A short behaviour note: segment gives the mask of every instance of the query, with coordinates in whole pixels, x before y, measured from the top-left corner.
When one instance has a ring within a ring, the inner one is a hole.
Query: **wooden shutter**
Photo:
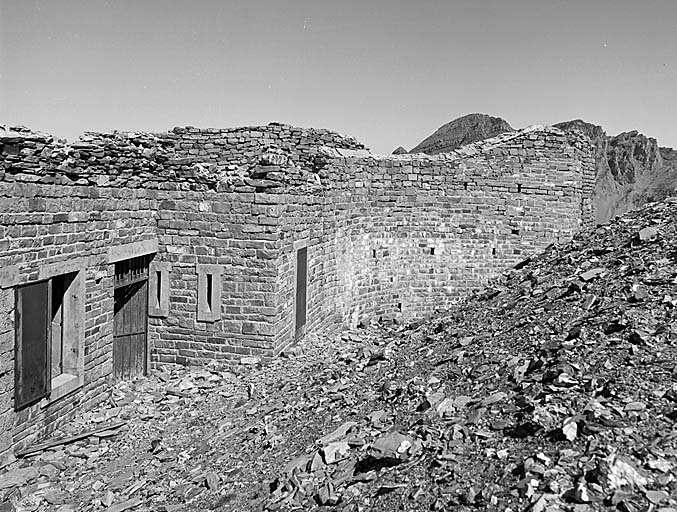
[[[19,287],[16,291],[16,339],[15,362],[15,409],[19,409],[27,406],[48,395],[50,391],[49,356],[49,341],[51,319],[50,290],[50,283],[46,281]]]

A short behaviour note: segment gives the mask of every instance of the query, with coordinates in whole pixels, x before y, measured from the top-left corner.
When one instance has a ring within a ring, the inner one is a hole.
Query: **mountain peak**
[[[473,113],[458,118],[442,126],[411,150],[409,153],[425,153],[430,155],[449,152],[468,144],[496,136],[502,133],[515,131],[504,119],[480,113]]]

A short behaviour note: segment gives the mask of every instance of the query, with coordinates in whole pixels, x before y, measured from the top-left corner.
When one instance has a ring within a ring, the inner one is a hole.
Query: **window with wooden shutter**
[[[42,267],[41,276],[49,279],[16,288],[15,331],[15,410],[22,409],[44,398],[54,401],[82,386],[84,382],[84,302],[85,290],[84,271],[53,275],[48,274],[53,269]]]
[[[51,325],[51,281],[44,281],[16,288],[16,334],[15,367],[15,409],[21,409],[35,402],[48,395],[50,391],[50,355],[49,344]]]

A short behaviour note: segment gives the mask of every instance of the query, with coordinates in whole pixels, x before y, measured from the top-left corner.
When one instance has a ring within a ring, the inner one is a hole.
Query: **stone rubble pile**
[[[215,190],[222,192],[282,192],[297,187],[317,187],[321,182],[312,172],[313,161],[320,148],[325,146],[364,150],[364,146],[352,137],[346,137],[328,130],[306,129],[273,123],[268,126],[220,129],[175,128],[170,133],[118,132],[106,133],[86,132],[72,143],[20,126],[8,127],[0,124],[0,151],[4,158],[4,166],[0,170],[0,178],[26,183],[160,189]],[[270,159],[272,153],[283,158]]]

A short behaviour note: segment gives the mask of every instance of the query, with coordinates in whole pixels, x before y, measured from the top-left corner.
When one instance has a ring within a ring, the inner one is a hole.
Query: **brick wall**
[[[152,319],[154,346],[152,358],[156,362],[185,364],[217,358],[238,359],[244,355],[273,355],[274,319],[277,312],[276,268],[274,264],[279,244],[277,205],[263,194],[172,191],[163,193],[158,212],[158,233],[161,250],[160,259],[171,264],[170,313],[166,319]],[[198,321],[196,313],[198,300],[196,268],[197,264],[216,265],[222,267],[222,284],[221,319],[215,322]]]
[[[308,248],[307,332],[339,323],[351,324],[375,318],[402,319],[427,314],[439,306],[449,305],[502,269],[555,241],[566,239],[592,219],[589,200],[594,163],[586,140],[547,127],[524,131],[473,145],[447,155],[376,156],[369,153],[356,140],[324,130],[309,130],[274,124],[268,126],[222,130],[181,128],[162,134],[131,133],[87,134],[72,144],[23,129],[0,130],[0,397],[0,452],[48,432],[80,407],[87,408],[105,398],[112,372],[113,263],[108,256],[111,248],[152,240],[158,242],[153,261],[169,271],[168,311],[150,318],[148,340],[152,364],[196,364],[212,359],[238,359],[243,355],[274,356],[295,340],[296,250]],[[14,286],[38,280],[42,266],[65,264],[75,258],[88,258],[85,273],[85,362],[83,386],[59,400],[14,412]],[[211,270],[221,292],[219,302],[200,317],[199,281]]]
[[[294,166],[295,161],[309,167],[320,146],[363,148],[356,140],[325,130],[306,130],[275,124],[261,127],[220,130],[185,128],[162,134],[132,133],[87,133],[72,144],[19,127],[0,130],[0,276],[11,268],[14,278],[0,283],[0,422],[0,454],[11,446],[20,447],[37,436],[45,435],[80,407],[88,408],[105,398],[112,370],[113,296],[113,263],[106,257],[111,247],[157,239],[160,245],[153,262],[164,262],[170,270],[169,315],[150,318],[148,339],[152,362],[188,364],[215,358],[230,359],[252,354],[272,357],[279,308],[276,260],[280,243],[278,220],[284,208],[284,190],[290,186],[303,190],[310,173]],[[66,264],[74,258],[87,258],[85,292],[84,384],[63,398],[14,412],[14,287],[39,280],[41,267]],[[219,321],[210,322],[197,320],[197,269],[200,264],[223,267]]]
[[[106,382],[111,372],[111,343],[113,311],[112,266],[107,261],[107,251],[113,246],[156,238],[155,218],[156,202],[145,190],[131,188],[139,179],[129,170],[111,174],[98,167],[84,149],[68,148],[51,137],[29,133],[5,132],[0,139],[2,158],[0,174],[0,269],[4,270],[4,279],[0,281],[0,388],[0,453],[13,445],[21,446],[36,436],[49,432],[60,420],[69,417],[77,407],[89,407],[106,397]],[[18,412],[14,412],[14,330],[15,286],[39,280],[41,270],[48,266],[67,268],[76,258],[88,258],[85,274],[85,334],[83,386],[54,403],[39,403]],[[116,163],[122,169],[132,169],[123,165],[122,156]],[[109,186],[113,182],[124,183],[120,188]]]
[[[360,151],[326,150],[316,167],[324,187],[317,192],[287,206],[284,216],[282,255],[278,263],[284,312],[278,343],[281,347],[293,340],[294,241],[307,239],[309,248],[309,327],[319,327],[331,320],[353,325],[375,319],[400,320],[426,315],[441,307],[448,307],[501,271],[554,242],[566,240],[593,219],[588,198],[595,173],[588,140],[551,128],[536,128],[503,136],[466,147],[454,153],[434,156],[419,155],[379,156]]]
[[[582,227],[588,214],[583,211],[582,187],[591,170],[591,161],[585,162],[584,140],[569,139],[557,129],[538,129],[504,136],[467,147],[461,152],[439,156],[407,155],[393,157],[337,156],[327,162],[327,172],[332,178],[331,194],[338,210],[343,213],[337,225],[336,236],[342,254],[337,258],[339,303],[351,304],[347,319],[353,325],[364,317],[415,317],[431,313],[437,307],[447,307],[471,290],[483,285],[496,273],[555,242],[568,239]]]

